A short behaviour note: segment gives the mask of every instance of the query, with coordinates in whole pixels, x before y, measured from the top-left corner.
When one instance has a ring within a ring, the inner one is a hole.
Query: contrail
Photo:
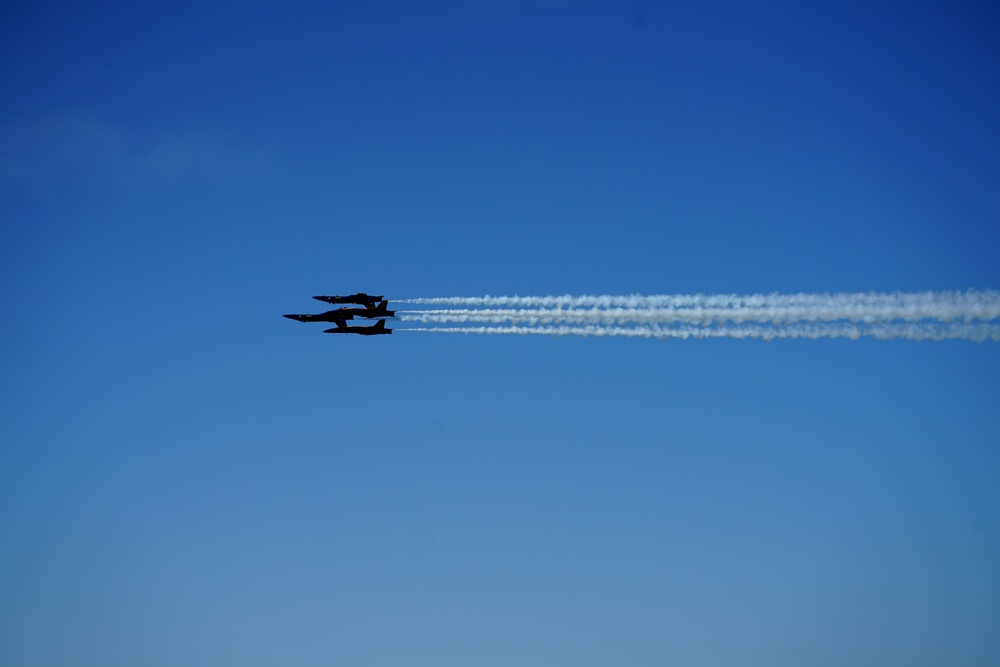
[[[682,322],[704,324],[719,322],[757,322],[788,323],[806,321],[833,321],[872,322],[892,320],[915,321],[930,319],[941,321],[963,320],[968,322],[995,319],[1000,313],[978,312],[963,308],[943,307],[933,309],[860,306],[839,307],[830,303],[812,306],[747,307],[743,306],[728,308],[713,307],[673,308],[588,308],[462,309],[396,311],[402,320],[429,323],[463,322],[518,323],[542,324],[547,323],[650,323],[669,324]]]
[[[519,296],[448,297],[403,299],[397,302],[418,305],[438,305],[454,307],[498,308],[601,308],[645,309],[718,308],[725,309],[742,308],[755,309],[778,308],[839,308],[843,311],[855,309],[892,309],[898,311],[929,312],[990,313],[988,317],[978,317],[978,319],[992,319],[1000,316],[1000,291],[987,290],[962,292],[882,293],[791,294],[715,295],[696,294],[692,295],[562,296],[523,297]]]
[[[441,327],[421,327],[401,329],[397,331],[499,335],[593,336],[598,337],[614,336],[667,339],[748,338],[767,340],[784,339],[862,338],[869,337],[880,339],[937,340],[960,339],[982,342],[987,340],[1000,341],[1000,325],[978,324],[883,324],[872,326],[850,325],[814,325],[798,323],[793,325],[776,327],[755,325],[727,326],[710,328],[687,326],[670,328],[589,326],[547,326],[543,327],[519,326]]]
[[[451,326],[422,327],[398,330],[459,333],[536,335],[617,336],[656,338],[851,338],[867,337],[921,340],[965,339],[977,341],[1000,340],[1000,292],[989,290],[961,292],[713,295],[544,296],[540,297],[502,296],[421,298],[400,300],[402,304],[446,306],[450,308],[398,310],[400,321]],[[470,324],[493,326],[454,326]]]

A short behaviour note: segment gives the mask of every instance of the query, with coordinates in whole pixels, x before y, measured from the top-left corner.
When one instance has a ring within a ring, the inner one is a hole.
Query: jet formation
[[[287,314],[283,316],[300,322],[327,322],[336,324],[334,328],[324,330],[324,333],[341,333],[365,335],[371,335],[392,334],[392,329],[385,328],[385,319],[378,318],[395,317],[395,311],[388,309],[388,303],[383,296],[371,296],[365,293],[357,293],[349,296],[313,296],[314,299],[333,304],[356,304],[362,307],[344,307],[317,314]],[[368,319],[379,319],[373,326],[350,326],[346,323],[356,317]]]

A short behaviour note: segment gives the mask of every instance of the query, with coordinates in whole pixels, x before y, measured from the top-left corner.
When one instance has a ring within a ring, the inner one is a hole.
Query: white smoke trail
[[[709,328],[690,326],[668,328],[642,327],[586,326],[581,327],[567,326],[528,327],[522,326],[438,327],[396,329],[402,331],[494,335],[520,335],[622,337],[669,339],[748,338],[765,340],[842,338],[857,339],[868,337],[885,340],[894,339],[906,339],[915,341],[960,339],[981,342],[988,340],[1000,341],[1000,325],[984,324],[881,324],[873,326],[814,324],[798,323],[779,327],[754,325],[726,326]]]
[[[449,308],[401,310],[396,315],[404,322],[459,325],[478,324],[495,326],[454,326],[417,328],[408,330],[465,333],[651,337],[660,338],[804,338],[863,337],[939,340],[957,338],[980,341],[1000,339],[1000,292],[987,290],[962,292],[714,295],[547,296],[543,297],[498,296],[425,298],[401,300],[416,305],[443,305]]]
[[[794,306],[754,308],[745,307],[725,308],[694,308],[672,309],[667,308],[547,309],[464,309],[412,311],[398,311],[397,315],[401,320],[425,323],[466,323],[470,322],[543,324],[566,323],[599,324],[624,324],[629,323],[658,324],[691,323],[695,324],[759,322],[786,323],[809,321],[815,322],[840,320],[871,323],[890,320],[919,321],[930,319],[941,321],[961,320],[968,322],[988,320],[1000,317],[1000,313],[978,312],[948,306],[936,309],[852,307],[848,308],[826,305],[813,307]]]
[[[499,308],[507,307],[520,308],[735,308],[801,307],[886,308],[923,310],[949,308],[967,311],[986,310],[997,314],[990,317],[1000,316],[1000,293],[994,290],[970,291],[963,292],[948,291],[913,293],[880,293],[792,294],[712,295],[698,294],[690,295],[562,296],[525,297],[517,296],[448,297],[403,299],[397,302],[418,305],[439,305],[452,307]]]

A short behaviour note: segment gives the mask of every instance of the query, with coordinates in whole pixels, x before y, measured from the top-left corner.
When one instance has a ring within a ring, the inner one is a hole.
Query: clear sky
[[[280,316],[322,307],[308,297],[364,290],[397,299],[430,296],[902,291],[1000,289],[1000,10],[986,2],[814,2],[393,1],[348,3],[6,2],[0,8],[0,296],[0,663],[7,665],[824,665],[997,665],[1000,657],[1000,346],[994,342],[655,340],[421,334],[337,338]]]

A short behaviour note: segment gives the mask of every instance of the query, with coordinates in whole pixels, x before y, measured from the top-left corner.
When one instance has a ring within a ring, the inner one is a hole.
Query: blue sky
[[[1000,173],[998,11],[985,3],[494,2],[262,3],[6,3],[0,14],[0,195],[4,373],[0,388],[0,663],[16,665],[526,664],[993,665],[1000,661],[1000,410],[997,343],[878,341],[678,341],[416,334],[334,338],[279,316],[312,308],[310,295],[365,290],[395,298],[495,294],[626,294],[965,290],[1000,288]]]

